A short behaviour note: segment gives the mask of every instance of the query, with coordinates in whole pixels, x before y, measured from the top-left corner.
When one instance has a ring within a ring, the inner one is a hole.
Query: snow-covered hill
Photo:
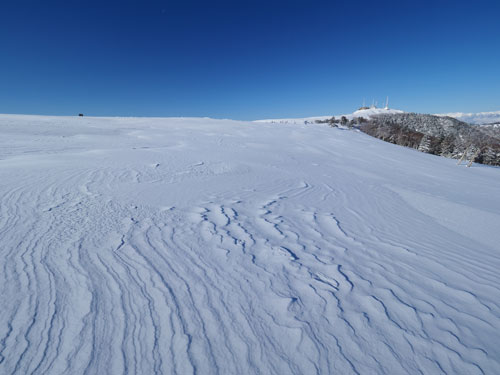
[[[275,124],[203,119],[92,118],[19,116],[1,115],[0,124],[0,374],[192,374],[437,374],[500,374],[500,245],[500,200],[497,195],[500,169],[475,165],[471,168],[456,166],[456,161],[389,144],[360,133],[319,125]]]
[[[344,116],[349,120],[356,117],[360,117],[369,118],[372,116],[382,114],[388,114],[403,113],[403,111],[394,109],[372,108],[362,110],[358,110],[350,114],[340,115],[335,115],[336,119]],[[254,122],[278,123],[285,124],[299,124],[312,123],[318,120],[325,120],[329,119],[334,115],[330,115],[326,116],[320,116],[301,118],[292,118],[272,119],[258,120]]]
[[[350,119],[351,118],[360,117],[369,118],[373,116],[384,114],[393,114],[404,113],[403,111],[395,109],[372,108],[367,109],[354,111],[352,115],[348,115]]]
[[[455,113],[437,114],[437,116],[445,116],[452,117],[465,122],[478,125],[493,124],[500,124],[500,111],[496,111],[492,112],[470,113],[463,113],[459,112]],[[381,108],[371,108],[369,109],[356,111],[350,114],[339,115],[335,115],[336,119],[344,116],[350,120],[351,118],[360,117],[369,118],[374,115],[404,113],[404,111],[393,109],[388,110]],[[254,122],[286,123],[291,124],[299,124],[312,123],[317,120],[326,120],[332,117],[332,115],[328,115],[326,116],[318,116],[302,118],[290,118],[272,119],[258,120]]]
[[[489,124],[500,124],[500,111],[495,111],[493,112],[469,113],[455,113],[441,114],[438,116],[445,116],[452,117],[465,122],[472,124],[480,125]]]

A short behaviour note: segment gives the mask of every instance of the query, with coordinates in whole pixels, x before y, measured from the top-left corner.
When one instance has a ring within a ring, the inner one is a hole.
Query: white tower
[[[388,95],[386,98],[386,104],[384,109],[387,110],[389,109],[388,104]]]

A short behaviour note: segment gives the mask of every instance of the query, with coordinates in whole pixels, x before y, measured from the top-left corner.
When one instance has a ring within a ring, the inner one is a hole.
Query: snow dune
[[[84,118],[0,115],[0,374],[251,374],[500,374],[500,224],[499,169],[475,165],[471,168],[456,166],[456,161],[418,152],[380,141],[360,133],[319,125],[254,123],[204,119]]]

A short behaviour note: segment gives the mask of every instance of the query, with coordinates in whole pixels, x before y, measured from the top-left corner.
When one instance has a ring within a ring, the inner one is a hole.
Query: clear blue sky
[[[42,1],[4,0],[0,6],[0,113],[15,113],[72,115],[81,112],[89,115],[130,116],[207,116],[221,118],[250,119],[347,113],[361,105],[363,97],[370,103],[373,97],[380,102],[389,95],[391,107],[420,112],[482,111],[500,110],[500,1],[285,1],[92,1]]]

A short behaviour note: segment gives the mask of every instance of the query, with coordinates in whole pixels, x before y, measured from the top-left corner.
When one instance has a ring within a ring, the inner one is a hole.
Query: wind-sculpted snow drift
[[[500,169],[475,165],[472,169],[456,166],[456,161],[422,153],[383,142],[358,132],[311,125],[250,123],[204,119],[126,119],[0,116],[0,374],[251,374],[500,374],[500,200],[498,196]]]

